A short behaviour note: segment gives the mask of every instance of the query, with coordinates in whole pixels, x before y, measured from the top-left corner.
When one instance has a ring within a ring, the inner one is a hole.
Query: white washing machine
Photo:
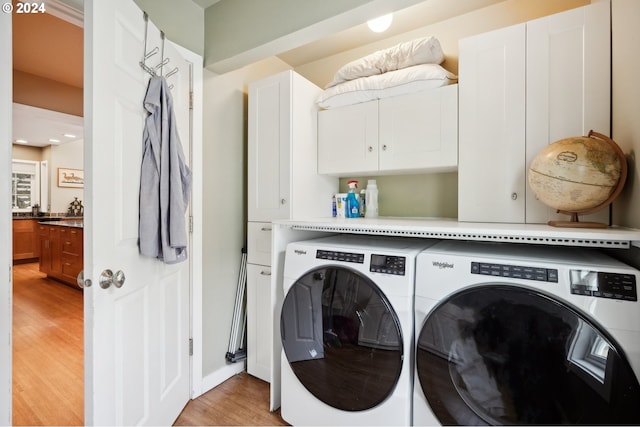
[[[637,287],[640,277],[637,270],[594,250],[577,248],[452,241],[443,241],[418,255],[416,278],[416,362],[414,392],[414,425],[597,424],[640,424],[640,307]]]
[[[291,243],[286,247],[283,288],[285,294],[281,315],[281,416],[291,425],[342,425],[361,426],[384,425],[410,425],[413,375],[413,301],[416,255],[436,241],[423,239],[388,238],[357,235],[338,235],[325,238]]]

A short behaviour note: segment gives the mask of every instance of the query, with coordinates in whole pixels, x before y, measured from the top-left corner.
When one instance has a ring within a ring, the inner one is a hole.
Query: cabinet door
[[[460,40],[459,46],[459,126],[458,219],[462,221],[522,223],[525,219],[525,190],[526,186],[525,163],[525,23]]]
[[[526,157],[527,169],[537,154],[549,144],[561,139],[573,136],[587,135],[590,129],[609,136],[610,122],[610,16],[609,2],[597,2],[591,5],[544,17],[527,23],[527,104]],[[552,219],[567,219],[567,215],[560,215],[536,199],[533,191],[528,191],[526,202],[526,223],[544,223]],[[586,220],[608,222],[608,211],[604,209],[597,214],[581,218]]]
[[[343,176],[374,172],[378,171],[378,100],[318,112],[318,173],[325,174]]]
[[[253,264],[247,264],[247,372],[265,381],[270,382],[272,343],[273,332],[272,327],[271,298],[271,267]]]
[[[379,100],[379,171],[416,171],[428,169],[432,172],[456,170],[458,159],[457,145],[458,141],[458,99],[457,84],[411,94],[387,98]]]
[[[281,73],[253,83],[249,86],[248,129],[248,221],[270,221],[276,219],[289,218],[289,174],[291,100],[290,93],[290,75]]]
[[[37,220],[24,219],[22,220],[13,220],[13,260],[20,260],[36,258],[39,256],[39,239],[37,229]]]

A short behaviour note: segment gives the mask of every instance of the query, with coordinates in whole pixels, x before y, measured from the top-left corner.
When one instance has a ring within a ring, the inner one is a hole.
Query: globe
[[[550,144],[537,155],[531,163],[528,174],[528,183],[538,199],[547,205],[563,213],[571,215],[572,221],[577,222],[579,214],[591,213],[601,209],[610,204],[619,195],[626,179],[627,169],[626,160],[623,152],[612,139],[591,130],[588,136],[569,137]]]

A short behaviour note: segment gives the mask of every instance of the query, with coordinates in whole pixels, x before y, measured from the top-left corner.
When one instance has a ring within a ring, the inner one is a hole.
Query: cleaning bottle
[[[366,198],[365,189],[361,189],[359,194],[360,198],[359,199],[359,216],[361,217],[365,217],[366,207]]]
[[[346,218],[359,218],[359,204],[358,199],[356,193],[358,182],[357,180],[351,180],[347,182],[349,189],[347,196],[346,211]]]
[[[367,207],[366,205],[365,217],[369,218],[373,218],[378,217],[378,189],[377,184],[375,179],[370,179],[367,184],[366,193]]]

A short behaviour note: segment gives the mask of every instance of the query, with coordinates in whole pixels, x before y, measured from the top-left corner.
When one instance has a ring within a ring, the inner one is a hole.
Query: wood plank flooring
[[[49,279],[38,271],[38,263],[14,265],[13,272],[13,425],[84,425],[83,372],[83,292]]]
[[[84,425],[83,366],[83,310],[82,291],[49,279],[38,271],[38,263],[13,265],[13,425],[19,426],[28,425]],[[233,377],[197,399],[190,401],[176,421],[174,425],[287,425],[280,416],[279,412],[269,413],[269,384],[245,373]]]

